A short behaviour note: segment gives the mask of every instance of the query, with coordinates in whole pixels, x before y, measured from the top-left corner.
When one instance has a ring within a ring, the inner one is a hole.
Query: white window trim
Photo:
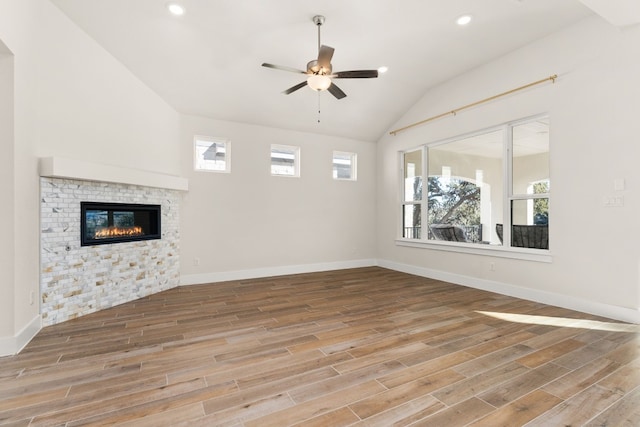
[[[271,176],[277,177],[296,178],[300,178],[300,171],[301,151],[299,146],[295,146],[278,144],[271,144],[270,148],[269,157],[269,169]],[[273,173],[272,169],[271,158],[272,153],[274,149],[294,152],[294,174],[281,174]]]
[[[195,135],[193,141],[193,165],[194,171],[198,172],[225,173],[231,173],[231,141],[226,138],[213,137],[201,135]],[[225,144],[225,170],[205,169],[197,168],[198,158],[196,151],[196,143],[198,140],[203,141],[214,143],[221,143]]]
[[[488,245],[428,240],[397,238],[394,243],[398,246],[409,247],[471,254],[487,256],[499,258],[505,258],[548,263],[552,263],[553,255],[549,250],[541,249],[530,249],[514,247],[508,247],[493,245]]]
[[[428,218],[428,202],[424,200],[418,201],[410,201],[404,200],[404,154],[413,151],[422,150],[423,178],[423,186],[428,184],[428,148],[502,129],[505,134],[503,173],[503,221],[504,227],[503,242],[511,242],[511,215],[509,210],[512,200],[536,198],[549,198],[551,207],[551,200],[550,193],[531,195],[513,194],[511,185],[512,179],[512,161],[507,161],[512,151],[512,136],[509,129],[523,123],[549,117],[549,113],[542,113],[472,132],[437,141],[408,148],[398,152],[399,170],[400,200],[398,212],[402,213],[404,205],[415,204],[421,204],[421,215],[424,221]],[[499,245],[489,245],[431,240],[426,239],[427,233],[423,233],[423,239],[413,239],[398,237],[394,240],[397,246],[418,248],[514,259],[539,262],[551,263],[553,259],[550,249],[531,249]],[[402,236],[404,232],[402,214],[399,214],[397,224],[397,236]],[[551,225],[548,233],[551,235]],[[423,199],[425,194],[423,187]]]
[[[332,166],[331,171],[333,179],[339,181],[357,181],[357,153],[352,152],[338,151],[333,151],[332,158]],[[336,155],[340,155],[349,156],[351,159],[351,177],[347,178],[333,177],[333,163]]]

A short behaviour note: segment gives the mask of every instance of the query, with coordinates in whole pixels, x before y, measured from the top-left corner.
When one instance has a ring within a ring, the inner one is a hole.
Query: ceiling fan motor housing
[[[332,72],[332,67],[330,64],[327,66],[323,67],[319,65],[317,60],[313,60],[308,62],[307,67],[307,72],[309,73],[321,75],[330,75]]]

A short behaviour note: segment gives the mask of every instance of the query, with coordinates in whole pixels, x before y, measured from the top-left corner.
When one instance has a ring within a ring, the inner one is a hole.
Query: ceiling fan
[[[268,63],[263,63],[262,66],[275,69],[292,72],[300,74],[304,74],[308,76],[306,80],[282,92],[285,94],[290,94],[305,86],[308,86],[317,91],[328,90],[335,98],[341,99],[347,96],[338,86],[333,83],[332,79],[348,78],[378,78],[378,70],[359,70],[332,72],[331,60],[334,52],[334,48],[321,44],[320,39],[320,28],[325,21],[325,17],[321,15],[316,15],[312,18],[318,29],[318,58],[307,62],[307,70],[305,71],[290,67],[276,65]]]

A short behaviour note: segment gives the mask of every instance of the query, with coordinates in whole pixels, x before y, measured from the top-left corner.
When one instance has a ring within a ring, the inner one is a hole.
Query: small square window
[[[230,173],[231,151],[231,142],[225,139],[202,136],[196,136],[194,139],[194,166],[195,170],[204,171],[223,172]]]
[[[300,147],[281,145],[271,145],[271,174],[275,176],[285,176],[300,177],[300,172],[299,164],[300,158]]]
[[[333,151],[333,178],[337,180],[356,180],[356,161],[357,157],[356,153]]]

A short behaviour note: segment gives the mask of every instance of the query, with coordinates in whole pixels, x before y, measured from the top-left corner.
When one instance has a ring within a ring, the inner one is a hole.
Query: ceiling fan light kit
[[[321,15],[315,15],[312,20],[318,29],[318,58],[307,62],[307,70],[305,71],[290,67],[276,65],[268,63],[263,63],[262,67],[272,68],[307,75],[307,80],[302,82],[283,91],[284,94],[290,94],[305,86],[309,86],[312,90],[320,92],[326,90],[330,93],[337,99],[341,99],[347,96],[332,80],[342,78],[378,78],[378,70],[361,70],[333,72],[331,61],[334,52],[334,48],[321,44],[320,33],[320,29],[325,21],[325,17]]]
[[[312,90],[319,91],[327,90],[331,86],[332,82],[330,77],[326,75],[319,74],[315,74],[310,76],[307,80],[307,84]]]
[[[171,2],[166,4],[166,6],[170,13],[177,16],[180,16],[184,15],[185,11],[184,7],[177,3]]]

